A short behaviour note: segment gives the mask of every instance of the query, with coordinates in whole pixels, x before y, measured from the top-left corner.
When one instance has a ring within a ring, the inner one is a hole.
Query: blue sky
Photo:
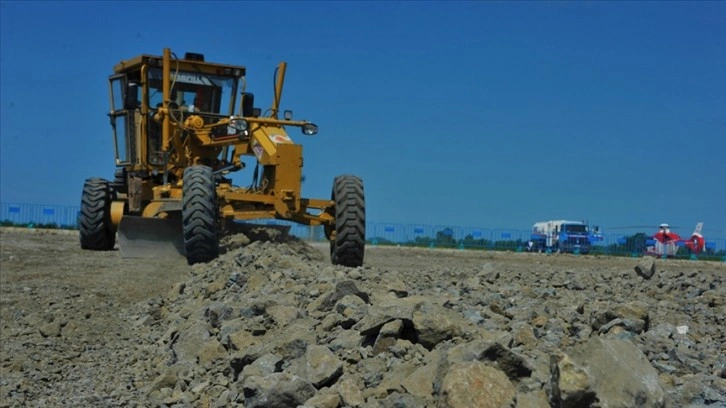
[[[179,55],[187,51],[205,53],[207,60],[247,66],[248,90],[256,94],[257,106],[268,107],[272,98],[272,76],[277,62],[288,61],[282,108],[320,125],[320,134],[309,138],[292,131],[291,136],[304,147],[304,196],[327,199],[335,174],[354,173],[364,178],[368,221],[527,229],[536,221],[551,219],[585,219],[604,228],[671,223],[689,234],[697,221],[705,221],[704,234],[726,236],[726,2],[222,2],[0,2],[0,198],[5,203],[78,204],[84,178],[94,176],[113,178],[113,150],[108,117],[108,77],[115,63],[142,53],[159,55],[166,46]]]

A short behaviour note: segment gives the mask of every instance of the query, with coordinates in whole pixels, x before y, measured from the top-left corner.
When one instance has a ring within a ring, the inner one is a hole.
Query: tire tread
[[[185,169],[183,179],[182,206],[182,218],[185,249],[188,263],[192,264],[209,261],[217,257],[219,253],[219,238],[217,232],[218,209],[216,197],[216,189],[211,168],[199,165]]]
[[[90,178],[85,181],[82,193],[79,220],[79,231],[81,248],[89,250],[113,250],[115,243],[115,230],[111,224],[111,219],[110,214],[113,195],[110,184],[107,180],[100,178]]]
[[[359,177],[350,175],[342,175],[334,179],[332,198],[335,204],[335,237],[331,242],[331,260],[333,264],[354,267],[362,266],[364,257],[365,245],[365,203],[363,183]]]

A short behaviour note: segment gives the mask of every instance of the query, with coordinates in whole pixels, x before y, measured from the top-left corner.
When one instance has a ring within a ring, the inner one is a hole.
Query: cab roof
[[[171,58],[171,69],[176,70],[178,61],[178,69],[184,71],[192,69],[198,69],[207,74],[231,75],[223,71],[226,69],[237,70],[241,71],[239,76],[244,76],[246,73],[246,68],[240,65],[222,64],[203,61],[203,56],[200,54],[191,54],[187,53],[184,58],[196,58],[194,59],[179,59]],[[133,71],[140,69],[142,65],[147,64],[160,68],[164,57],[154,55],[143,54],[126,60],[123,60],[114,66],[114,73],[121,73]],[[201,56],[202,60],[197,59]]]

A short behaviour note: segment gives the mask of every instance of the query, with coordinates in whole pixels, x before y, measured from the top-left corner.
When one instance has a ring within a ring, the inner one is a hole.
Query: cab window
[[[177,104],[180,109],[184,111],[204,113],[213,115],[226,116],[234,114],[230,109],[231,99],[237,83],[237,79],[233,77],[226,77],[199,73],[181,72],[172,72],[172,78],[171,101]],[[151,109],[156,109],[163,103],[162,82],[162,72],[160,68],[149,69],[149,105]]]

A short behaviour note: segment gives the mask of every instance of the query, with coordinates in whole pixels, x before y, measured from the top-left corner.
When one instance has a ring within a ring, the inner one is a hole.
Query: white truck
[[[590,252],[592,244],[601,238],[599,227],[595,227],[592,232],[587,223],[583,221],[557,220],[537,222],[533,225],[530,241],[528,247],[529,251],[542,252],[564,252],[580,254],[586,254]]]

